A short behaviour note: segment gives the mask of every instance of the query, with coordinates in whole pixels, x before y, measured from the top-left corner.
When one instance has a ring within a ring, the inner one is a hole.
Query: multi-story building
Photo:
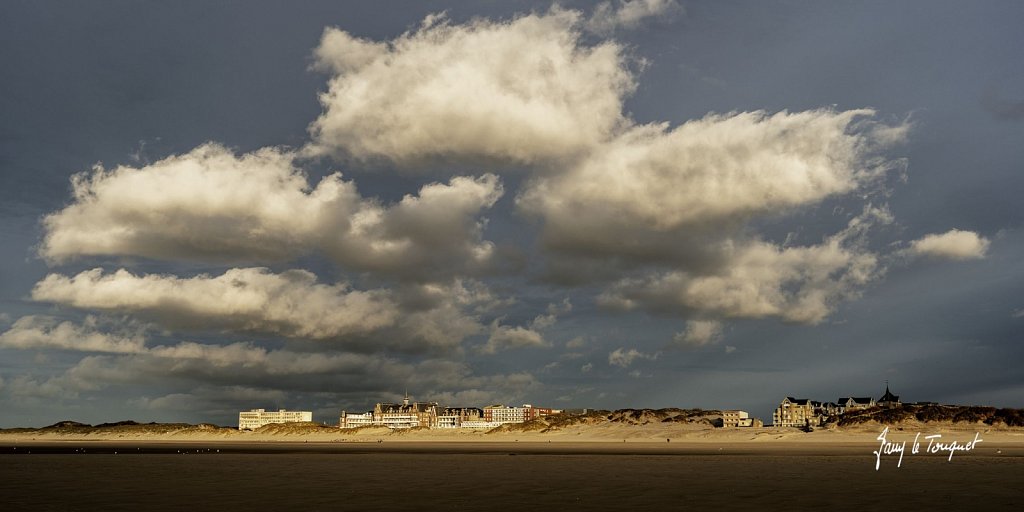
[[[722,417],[720,421],[720,426],[726,428],[740,426],[741,421],[746,420],[750,420],[749,415],[746,411],[738,410],[722,410]]]
[[[289,411],[282,409],[275,411],[267,411],[264,409],[253,409],[249,411],[243,411],[239,413],[239,430],[252,430],[270,424],[274,424],[300,422],[312,422],[312,411]]]
[[[528,403],[520,407],[509,407],[502,405],[492,405],[482,409],[473,407],[442,407],[436,402],[412,402],[407,394],[401,404],[391,403],[377,403],[374,409],[365,413],[355,413],[341,412],[339,424],[340,428],[352,428],[366,426],[383,426],[394,429],[418,427],[433,428],[492,428],[507,423],[520,423],[541,417],[561,412],[557,409],[534,407]]]
[[[528,421],[542,417],[560,413],[563,411],[559,409],[536,407],[529,404],[524,404],[522,408],[526,409],[524,416],[526,421]]]
[[[483,408],[484,416],[484,421],[500,424],[509,423],[520,423],[525,421],[525,408],[511,407],[500,404],[486,406]]]
[[[483,410],[478,408],[467,408],[447,407],[439,410],[434,428],[461,428],[465,422],[483,421]]]
[[[525,404],[521,407],[511,407],[499,404],[488,406],[483,409],[483,417],[484,421],[498,424],[513,423],[521,423],[560,412],[562,411],[556,409],[535,407],[530,404]]]
[[[439,406],[437,402],[417,402],[411,403],[408,395],[406,395],[402,404],[386,403],[377,403],[373,412],[373,423],[395,429],[418,427],[432,428],[436,426]]]
[[[353,428],[367,426],[383,426],[394,429],[401,429],[417,427],[431,428],[436,426],[439,406],[436,402],[412,402],[407,394],[401,404],[381,402],[376,404],[374,410],[363,413],[349,413],[345,411],[341,412],[339,424],[339,428]]]
[[[368,426],[372,426],[374,422],[373,412],[359,413],[347,413],[347,411],[341,411],[340,420],[339,424],[340,428],[355,428]]]
[[[829,402],[824,403],[806,399],[796,399],[792,397],[786,397],[773,414],[773,426],[814,427],[823,424],[828,417],[842,415],[850,412],[878,407],[896,407],[901,405],[900,397],[891,393],[887,382],[885,392],[877,402],[871,397],[841,397],[835,403]]]
[[[757,418],[751,418],[746,411],[736,410],[722,410],[722,417],[715,422],[715,426],[726,428],[733,427],[763,427],[763,421]]]
[[[791,397],[786,397],[780,404],[778,408],[773,412],[773,426],[795,427],[818,426],[820,419],[816,413],[814,405],[810,399],[799,399]]]

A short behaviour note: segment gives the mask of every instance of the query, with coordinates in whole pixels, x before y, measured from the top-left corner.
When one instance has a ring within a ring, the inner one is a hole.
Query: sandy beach
[[[829,506],[831,511],[906,508],[972,509],[981,506],[1005,507],[1018,503],[1024,482],[1024,429],[965,423],[889,424],[888,441],[908,444],[902,462],[896,454],[874,455],[880,448],[879,434],[887,427],[871,422],[855,426],[805,432],[792,428],[715,428],[701,424],[674,423],[574,425],[537,430],[520,426],[489,431],[365,428],[347,430],[315,424],[269,425],[251,432],[209,425],[170,425],[148,424],[10,429],[0,432],[0,488],[7,510],[229,510],[272,506],[338,510],[395,509],[414,503],[451,510],[476,510],[494,503],[519,503],[570,510],[677,509],[696,507],[776,509],[794,504],[804,507]],[[982,441],[949,459],[945,453],[909,453],[914,439],[939,434],[942,440],[966,443],[978,436]]]
[[[616,441],[607,436],[440,434],[428,432],[388,433],[368,430],[323,441],[318,434],[280,438],[254,432],[226,436],[166,435],[160,439],[134,438],[0,436],[0,490],[7,510],[231,510],[278,507],[318,510],[392,510],[409,506],[477,511],[503,502],[564,510],[680,510],[698,506],[730,509],[828,506],[830,511],[908,508],[965,510],[1019,504],[1024,478],[1024,444],[1017,434],[992,432],[976,450],[956,454],[951,461],[940,455],[908,455],[899,468],[895,457],[886,457],[876,471],[873,433],[787,433],[767,429],[752,434],[697,432],[659,440],[641,435]],[[953,438],[967,440],[967,432],[947,432]]]
[[[998,427],[982,423],[972,424],[943,422],[929,423],[908,422],[889,426],[870,422],[861,425],[804,432],[794,428],[720,428],[690,424],[658,424],[636,425],[609,423],[594,425],[575,425],[545,430],[491,429],[416,429],[396,430],[380,427],[348,429],[312,424],[269,425],[253,431],[208,425],[148,424],[102,427],[24,429],[0,430],[0,445],[33,445],[96,444],[123,446],[149,444],[221,446],[298,445],[302,444],[319,446],[380,445],[377,449],[385,450],[395,446],[424,450],[432,446],[443,451],[462,445],[497,445],[543,447],[552,445],[563,451],[581,449],[615,452],[640,450],[651,453],[710,452],[724,450],[754,453],[844,453],[849,451],[869,454],[880,447],[878,436],[888,427],[887,440],[896,443],[904,441],[926,443],[926,436],[940,435],[936,442],[971,442],[977,435],[980,442],[968,453],[1024,456],[1024,428]]]

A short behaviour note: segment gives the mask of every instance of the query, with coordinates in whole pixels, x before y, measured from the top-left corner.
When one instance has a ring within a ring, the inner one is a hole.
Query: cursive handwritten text
[[[943,442],[941,434],[926,435],[923,439],[927,441],[927,445],[924,450],[928,454],[948,453],[947,461],[951,461],[955,452],[968,452],[977,447],[978,443],[984,442],[979,433],[975,433],[974,439],[968,442],[961,442],[955,441]],[[889,429],[887,425],[875,440],[881,441],[878,450],[872,452],[876,457],[875,470],[879,470],[882,456],[898,454],[897,468],[901,466],[904,456],[907,452],[907,440],[895,441],[888,439]],[[914,455],[919,453],[921,449],[921,433],[917,433],[910,447],[910,454]]]

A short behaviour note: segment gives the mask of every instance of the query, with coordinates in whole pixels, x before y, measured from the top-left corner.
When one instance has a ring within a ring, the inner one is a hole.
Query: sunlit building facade
[[[267,411],[264,409],[253,409],[249,411],[243,411],[239,413],[239,430],[253,430],[269,424],[277,424],[301,422],[312,422],[312,411],[290,411],[283,409],[276,411]]]
[[[791,397],[786,397],[780,404],[773,414],[773,426],[790,427],[797,427],[816,426],[820,423],[818,417],[815,413],[815,407],[811,400],[807,399],[799,399]]]
[[[483,421],[497,424],[514,423],[521,423],[560,412],[562,411],[556,409],[535,407],[530,404],[525,404],[521,407],[511,407],[504,405],[494,405],[488,406],[483,409]]]
[[[340,420],[339,424],[341,428],[356,428],[370,426],[374,424],[373,412],[359,413],[349,413],[346,411],[341,411]]]
[[[562,411],[556,409],[536,407],[526,403],[521,407],[510,407],[503,405],[492,405],[484,408],[468,407],[442,407],[436,402],[412,402],[407,394],[401,404],[384,402],[376,404],[373,410],[365,413],[355,413],[341,412],[339,424],[340,428],[354,428],[366,426],[381,426],[393,429],[403,429],[416,427],[445,429],[466,428],[492,428],[509,423],[521,423]]]

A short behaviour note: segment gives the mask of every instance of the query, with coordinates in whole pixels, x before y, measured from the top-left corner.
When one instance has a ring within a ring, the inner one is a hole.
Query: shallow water
[[[695,507],[768,508],[830,506],[830,510],[919,509],[927,508],[968,510],[984,506],[1019,506],[1024,498],[1024,457],[965,455],[948,462],[942,457],[914,457],[896,468],[894,459],[886,460],[877,472],[870,451],[847,449],[824,455],[763,450],[755,452],[699,449],[652,452],[645,447],[567,447],[532,445],[451,446],[295,446],[149,445],[139,447],[65,444],[0,450],[0,510],[266,510],[283,506],[291,510],[468,510],[498,507],[558,507],[565,510],[681,510]]]

